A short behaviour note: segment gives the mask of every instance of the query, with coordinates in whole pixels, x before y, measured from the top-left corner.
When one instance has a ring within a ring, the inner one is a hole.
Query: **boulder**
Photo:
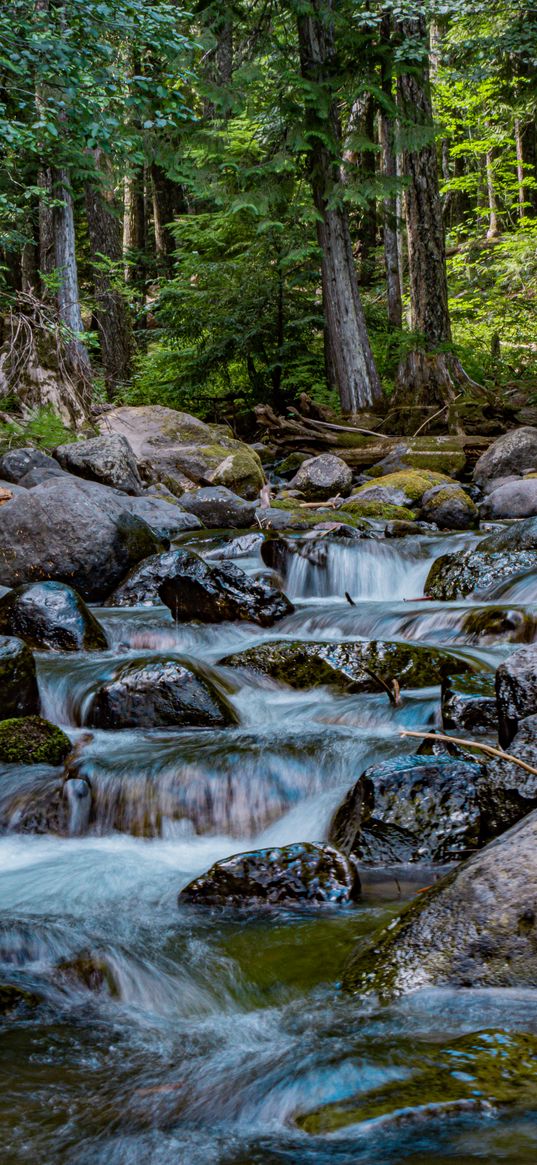
[[[502,758],[489,759],[485,767],[486,775],[486,783],[482,791],[483,810],[486,817],[486,826],[488,837],[494,837],[500,835],[537,807],[537,775],[526,771],[512,761]],[[537,715],[532,715],[519,721],[517,733],[509,746],[509,754],[525,762],[533,767],[537,767]]]
[[[27,716],[20,718],[11,718],[0,721],[0,763],[11,763],[19,765],[30,765],[37,764],[55,766],[61,765],[71,751],[71,742],[62,730],[39,716]]]
[[[360,895],[360,881],[354,863],[330,846],[307,843],[296,843],[280,848],[260,850],[235,855],[217,863],[206,873],[193,881],[181,891],[177,902],[208,906],[232,907],[268,905],[268,906],[313,905],[328,903],[346,904],[356,901]]]
[[[0,584],[9,587],[46,579],[56,580],[73,586],[85,600],[98,601],[107,596],[135,563],[160,549],[159,541],[144,521],[126,512],[121,495],[97,483],[67,477],[48,481],[33,489],[19,493],[2,508],[2,520],[0,524]]]
[[[479,513],[476,505],[468,495],[459,485],[453,484],[436,486],[426,492],[421,499],[421,517],[426,521],[436,524],[439,529],[456,530],[462,530],[471,529],[479,524]]]
[[[413,509],[420,504],[423,496],[436,486],[444,487],[451,484],[460,489],[459,483],[454,483],[445,475],[422,469],[418,470],[405,469],[397,472],[390,473],[362,486],[352,495],[351,502],[366,501],[371,501]]]
[[[208,563],[195,554],[185,551],[178,551],[172,569],[159,587],[159,597],[170,609],[176,621],[196,620],[201,622],[246,621],[269,627],[279,619],[293,612],[294,606],[282,592],[261,582],[253,580],[233,563]]]
[[[290,487],[300,492],[307,501],[326,500],[337,495],[346,495],[350,492],[352,484],[352,471],[343,460],[331,453],[327,453],[304,460],[290,483]]]
[[[337,509],[338,515],[343,521],[344,515],[348,515],[356,520],[367,519],[389,522],[410,523],[415,521],[416,513],[406,505],[384,500],[386,496],[402,496],[400,492],[395,493],[391,491],[390,495],[380,493],[376,499],[372,496],[362,497],[355,495]]]
[[[143,520],[151,529],[159,540],[166,542],[180,537],[183,533],[202,528],[202,523],[198,517],[182,508],[175,500],[169,502],[164,499],[146,495],[135,497],[126,497],[122,503],[126,512]]]
[[[444,730],[454,730],[476,736],[494,734],[497,730],[497,709],[494,691],[494,678],[492,674],[486,673],[453,676],[443,682],[442,689],[442,721]]]
[[[434,755],[399,756],[372,766],[364,772],[357,785],[352,788],[334,816],[329,831],[329,840],[344,851],[364,860],[369,843],[367,830],[372,822],[364,817],[362,788],[368,789],[366,805],[374,812],[374,822],[397,827],[407,846],[406,860],[444,862],[460,860],[484,842],[478,787],[484,776],[484,767],[463,757],[453,757],[446,753]],[[365,829],[365,854],[362,846],[362,833]]]
[[[17,638],[0,636],[0,691],[1,695],[0,716],[7,718],[36,715],[40,709],[40,704],[34,658],[27,645]]]
[[[19,486],[26,489],[31,489],[52,478],[65,477],[71,476],[65,472],[55,461],[51,466],[39,466],[32,469],[19,480]]]
[[[499,739],[502,747],[506,749],[517,732],[519,720],[537,714],[537,644],[530,644],[519,649],[509,656],[498,668],[496,674],[496,695],[497,699]]]
[[[121,434],[127,438],[140,465],[144,477],[150,482],[162,482],[176,495],[182,494],[189,484],[225,486],[243,498],[256,499],[265,480],[263,469],[257,452],[242,442],[234,439],[230,431],[225,426],[210,426],[187,414],[157,405],[135,407],[125,406],[109,411],[103,420],[103,429]]]
[[[441,556],[433,564],[426,579],[424,591],[426,595],[434,599],[452,600],[476,594],[486,596],[487,592],[502,582],[514,581],[518,575],[532,569],[535,565],[535,553],[531,550],[511,552],[497,552],[491,553],[480,548]]]
[[[10,591],[0,599],[0,633],[4,635],[16,635],[35,649],[51,648],[61,651],[105,650],[107,646],[105,633],[77,592],[64,584],[52,581],[22,585]]]
[[[474,480],[482,489],[486,489],[490,482],[495,479],[504,478],[514,474],[521,475],[524,470],[537,468],[537,428],[525,426],[504,434],[495,441],[477,461],[473,474]]]
[[[496,643],[500,642],[527,643],[533,642],[537,637],[537,618],[523,609],[491,606],[487,606],[483,608],[467,612],[462,621],[461,628],[468,642]]]
[[[306,689],[324,685],[348,692],[374,692],[384,689],[377,676],[389,686],[395,678],[401,688],[421,688],[440,683],[442,675],[467,671],[468,664],[439,649],[402,643],[377,641],[350,643],[321,643],[273,641],[227,656],[220,661],[221,666],[244,669],[273,679],[296,689]]]
[[[483,552],[498,553],[507,551],[514,552],[533,550],[537,551],[537,518],[530,517],[522,521],[518,521],[494,531],[479,543],[478,549]]]
[[[70,473],[111,487],[127,494],[140,495],[143,491],[143,484],[139,474],[136,459],[127,439],[120,434],[112,433],[87,440],[70,443],[57,447],[54,451],[54,456],[62,468]]]
[[[204,728],[223,728],[238,721],[232,708],[201,672],[195,672],[175,657],[133,660],[116,668],[112,676],[101,682],[85,712],[85,723],[94,728],[111,729],[197,726]]]
[[[174,571],[178,563],[182,563],[182,551],[172,549],[163,553],[152,555],[144,560],[133,568],[112,594],[105,602],[106,607],[153,606],[161,605],[162,601],[159,594],[159,587],[169,576],[173,577]]]
[[[482,517],[493,519],[512,518],[527,518],[537,515],[537,478],[529,477],[504,484],[488,493],[480,508]]]
[[[58,471],[57,462],[51,457],[40,450],[32,448],[11,449],[0,458],[0,478],[7,482],[18,483],[31,471],[35,469],[49,469],[53,471]]]
[[[404,993],[422,988],[451,984],[458,987],[537,988],[537,812],[533,812],[415,900],[364,947],[363,942],[349,961],[344,976],[344,985],[350,990],[362,993],[374,992],[384,1002]]]
[[[421,533],[420,524],[414,521],[402,520],[392,520],[387,523],[384,532],[385,538],[396,538],[419,535]]]
[[[213,486],[186,492],[179,499],[181,507],[191,515],[194,515],[209,529],[244,528],[252,526],[255,521],[256,505],[244,499],[223,486]]]

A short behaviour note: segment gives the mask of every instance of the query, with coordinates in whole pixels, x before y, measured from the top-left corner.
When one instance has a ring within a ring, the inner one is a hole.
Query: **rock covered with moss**
[[[476,549],[441,556],[433,564],[426,579],[425,592],[431,598],[448,601],[474,594],[486,595],[489,591],[493,593],[500,584],[507,584],[536,566],[536,556],[533,550],[490,552],[478,547]]]
[[[71,750],[71,742],[62,730],[39,716],[28,716],[7,719],[0,722],[0,763],[24,765],[36,764],[58,766],[65,760]]]
[[[4,718],[33,715],[40,711],[40,703],[34,658],[27,645],[19,638],[8,636],[0,636],[0,682],[1,714]]]
[[[456,483],[435,486],[424,494],[421,500],[420,509],[421,516],[425,521],[433,523],[443,530],[462,530],[471,529],[477,526],[479,522],[479,510],[468,494]]]
[[[247,528],[253,525],[255,521],[256,507],[254,501],[247,501],[226,487],[222,485],[201,488],[185,492],[179,499],[181,506],[187,513],[200,519],[204,526],[210,529]]]
[[[205,906],[236,907],[261,905],[276,906],[296,905],[347,904],[356,901],[360,895],[360,879],[354,863],[331,846],[309,843],[296,843],[285,847],[259,850],[238,854],[217,863],[205,874],[197,878],[180,892],[178,902]]]
[[[56,581],[44,581],[15,588],[0,599],[0,633],[19,636],[33,648],[49,648],[61,651],[104,650],[108,646],[105,633],[78,593],[72,588]]]
[[[331,453],[326,453],[303,461],[290,483],[290,488],[298,490],[308,500],[326,500],[337,495],[345,495],[349,493],[352,485],[352,472],[342,459]]]

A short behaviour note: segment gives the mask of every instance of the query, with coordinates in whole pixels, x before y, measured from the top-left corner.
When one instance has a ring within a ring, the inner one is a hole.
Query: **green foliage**
[[[0,451],[4,452],[11,448],[30,446],[46,450],[52,449],[58,445],[68,443],[76,440],[76,435],[66,427],[51,407],[44,407],[31,413],[28,418],[23,420],[14,415],[12,419],[0,421]],[[3,413],[4,418],[10,414]]]

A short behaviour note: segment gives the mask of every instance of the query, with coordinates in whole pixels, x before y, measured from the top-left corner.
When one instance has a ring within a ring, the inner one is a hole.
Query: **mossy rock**
[[[353,496],[353,500],[363,495],[367,496],[367,492],[373,488],[402,491],[411,502],[419,502],[425,493],[434,486],[446,483],[455,484],[452,479],[443,474],[422,468],[418,469],[404,469],[386,475],[379,479],[375,479],[374,485],[366,483],[359,487]]]
[[[356,519],[367,518],[374,520],[393,521],[414,521],[417,515],[405,506],[392,504],[385,502],[366,499],[361,500],[360,501],[356,495],[337,510],[338,520],[344,520],[344,515],[349,515]]]
[[[224,444],[212,446],[203,446],[199,451],[207,456],[209,465],[213,466],[210,476],[212,484],[225,486],[246,499],[252,499],[258,496],[260,490],[265,483],[265,475],[259,455],[253,450],[238,441],[230,440]]]
[[[288,512],[289,516],[289,529],[308,529],[327,522],[341,523],[355,529],[365,531],[369,529],[368,523],[360,518],[368,516],[351,513],[344,509],[321,509],[315,510],[298,508],[296,504],[296,499],[287,499],[283,498],[271,502],[270,508]]]
[[[6,719],[0,723],[0,762],[24,765],[33,764],[61,765],[71,750],[71,742],[62,730],[39,716]]]
[[[0,983],[0,1015],[4,1016],[20,1008],[35,1008],[40,1002],[39,997],[34,993],[15,984],[4,983]]]

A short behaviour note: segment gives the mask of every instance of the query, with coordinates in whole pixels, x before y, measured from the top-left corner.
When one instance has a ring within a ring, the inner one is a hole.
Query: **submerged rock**
[[[18,636],[35,649],[51,648],[61,651],[105,650],[107,646],[105,633],[77,592],[64,584],[52,581],[46,581],[15,588],[0,599],[0,633]]]
[[[311,501],[326,500],[339,494],[344,495],[349,494],[352,484],[352,471],[342,459],[329,452],[315,457],[304,460],[290,483],[290,488],[300,491],[304,498]]]
[[[256,506],[254,502],[245,500],[224,486],[212,486],[183,493],[179,499],[181,507],[190,514],[196,516],[208,529],[247,528],[253,525],[255,520]]]
[[[32,654],[27,645],[18,638],[12,637],[0,636],[0,689],[1,697],[0,715],[4,718],[36,715],[40,709],[40,702],[36,676],[35,662]]]
[[[502,747],[506,749],[517,732],[519,720],[537,714],[537,644],[531,644],[517,650],[498,667],[496,674],[496,691],[498,711],[499,740]]]
[[[461,628],[466,637],[471,641],[496,643],[500,642],[525,643],[533,642],[537,636],[537,618],[522,609],[486,606],[488,607],[468,612],[464,617]]]
[[[343,975],[346,988],[358,992],[374,992],[384,1001],[420,988],[450,984],[460,987],[537,987],[537,812],[533,812],[454,871],[405,909],[396,922],[392,922],[352,956]]]
[[[492,480],[506,477],[512,474],[519,474],[528,469],[537,468],[537,428],[526,426],[505,433],[496,440],[477,461],[474,471],[474,480],[481,488],[486,489]]]
[[[508,551],[537,550],[537,518],[529,518],[522,521],[518,521],[496,530],[479,543],[479,550],[494,553]]]
[[[176,621],[220,622],[226,620],[248,621],[264,626],[269,626],[295,609],[283,592],[250,578],[233,563],[208,563],[195,554],[185,551],[178,551],[171,571],[159,586],[160,599],[169,607]]]
[[[139,473],[135,456],[126,437],[116,433],[112,433],[87,440],[74,442],[59,446],[54,451],[54,457],[63,469],[74,475],[97,482],[129,494],[137,495],[143,493],[143,484]]]
[[[95,693],[85,715],[85,723],[92,727],[107,729],[170,727],[190,726],[220,728],[237,723],[237,716],[226,700],[203,675],[190,669],[176,658],[131,661],[118,667],[111,678],[102,682]]]
[[[126,512],[121,495],[96,483],[68,477],[49,480],[33,489],[19,493],[3,507],[0,528],[0,583],[8,587],[48,579],[63,582],[76,588],[85,600],[96,601],[106,597],[134,564],[161,548],[159,541],[145,522]]]
[[[219,661],[222,666],[241,668],[271,677],[278,682],[300,689],[325,685],[352,692],[375,692],[383,689],[376,676],[390,684],[395,678],[401,688],[419,688],[438,684],[444,674],[468,671],[468,664],[439,649],[402,643],[377,641],[350,643],[321,643],[273,641],[230,655]]]
[[[0,763],[5,763],[23,765],[40,764],[60,766],[71,751],[71,742],[62,730],[39,716],[26,716],[19,718],[12,718],[0,721]]]
[[[235,907],[264,904],[272,906],[277,905],[338,903],[345,904],[358,900],[360,893],[360,881],[354,863],[330,846],[308,843],[296,843],[285,847],[253,851],[236,855],[216,863],[207,873],[196,879],[180,892],[178,901],[208,906]]]

